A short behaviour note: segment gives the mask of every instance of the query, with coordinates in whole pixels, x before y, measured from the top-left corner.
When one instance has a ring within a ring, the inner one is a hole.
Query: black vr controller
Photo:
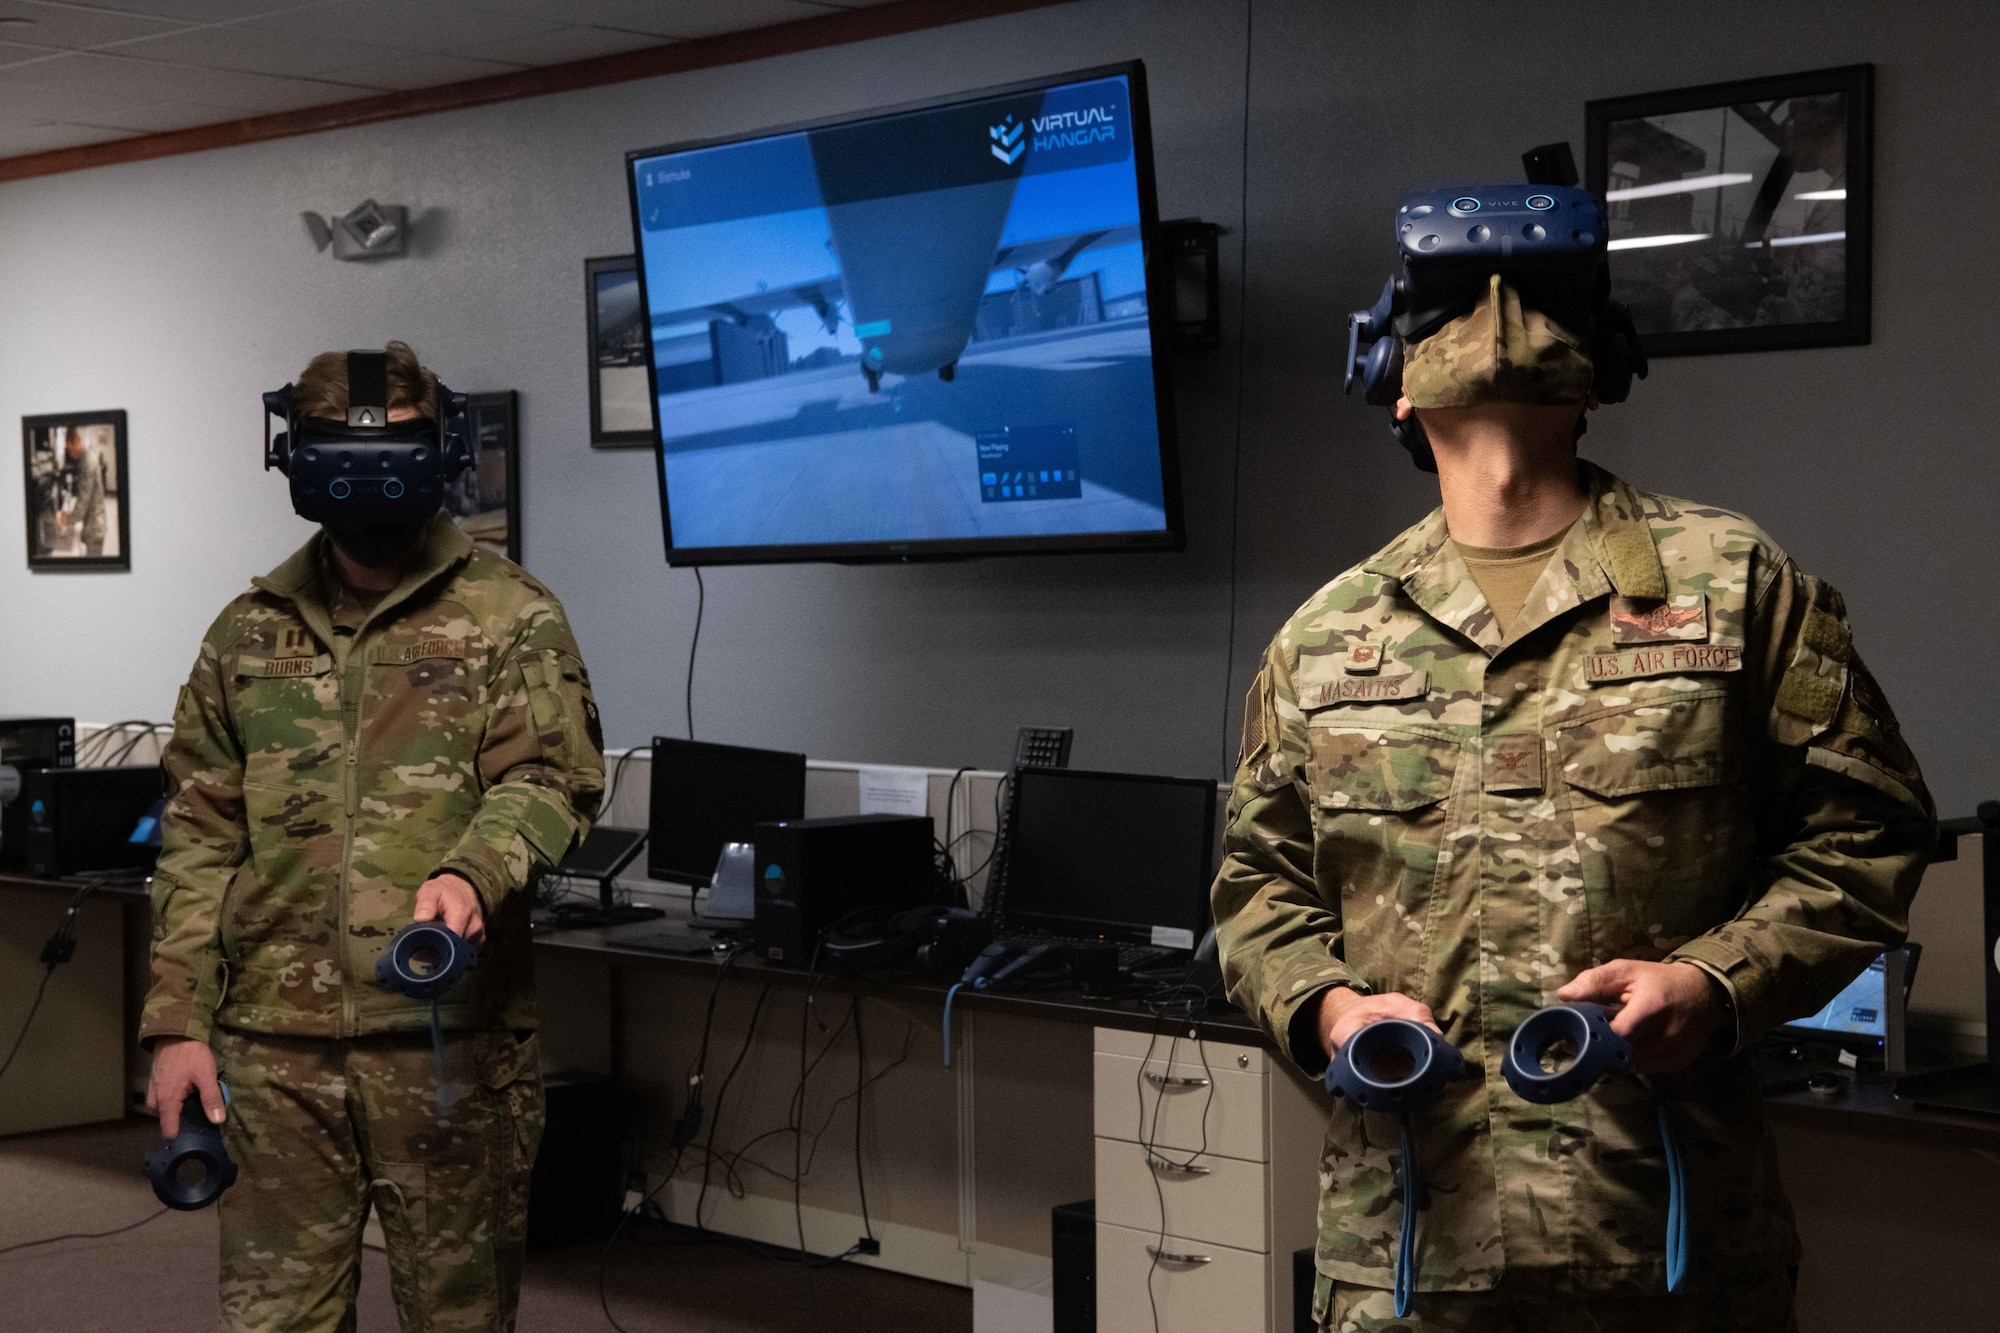
[[[477,965],[477,951],[471,943],[439,922],[418,922],[402,928],[391,939],[387,949],[376,962],[376,982],[383,989],[415,999],[434,999],[453,988],[467,970]]]
[[[1401,395],[1405,350],[1471,310],[1489,289],[1492,274],[1501,274],[1521,293],[1523,300],[1582,341],[1593,363],[1593,392],[1600,404],[1625,401],[1634,377],[1644,378],[1649,368],[1626,307],[1610,299],[1605,205],[1596,196],[1576,187],[1549,185],[1498,185],[1418,192],[1403,203],[1395,220],[1400,265],[1372,307],[1351,313],[1343,386],[1346,393],[1360,383],[1366,403],[1392,409]],[[1435,471],[1435,459],[1415,415],[1392,423],[1393,433],[1421,470]]]
[[[190,1090],[182,1105],[178,1133],[171,1139],[164,1140],[145,1156],[142,1168],[157,1198],[168,1207],[180,1211],[196,1211],[212,1203],[237,1180],[238,1169],[225,1149],[221,1127],[209,1122],[198,1091]],[[228,1097],[226,1085],[223,1089],[226,1106]]]
[[[1330,1095],[1344,1095],[1366,1110],[1405,1115],[1432,1102],[1449,1082],[1463,1075],[1466,1066],[1462,1054],[1434,1029],[1407,1019],[1380,1019],[1363,1027],[1344,1043],[1325,1071],[1325,1086]]]
[[[443,503],[444,488],[468,468],[472,457],[468,396],[436,383],[438,415],[393,423],[388,420],[387,354],[357,350],[348,354],[349,407],[344,421],[298,415],[292,384],[265,394],[265,466],[288,476],[295,512],[311,521],[387,524],[426,518]],[[269,431],[272,416],[285,422],[285,430],[273,437]]]

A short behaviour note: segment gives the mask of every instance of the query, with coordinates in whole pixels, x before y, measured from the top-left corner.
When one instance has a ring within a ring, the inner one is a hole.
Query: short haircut
[[[345,421],[349,405],[346,352],[325,352],[314,357],[295,382],[293,392],[294,410],[301,416]],[[436,418],[436,375],[421,365],[412,347],[401,341],[390,341],[386,346],[388,401],[384,406],[387,410],[414,409],[422,416]]]

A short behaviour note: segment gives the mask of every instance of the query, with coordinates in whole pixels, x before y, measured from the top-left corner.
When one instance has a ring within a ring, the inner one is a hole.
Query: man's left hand
[[[1731,1015],[1721,984],[1695,964],[1616,960],[1584,971],[1556,992],[1557,998],[1565,1002],[1586,1001],[1621,1007],[1611,1020],[1611,1029],[1631,1042],[1636,1073],[1671,1074],[1692,1064]]]
[[[472,885],[458,874],[442,873],[426,881],[421,887],[417,896],[413,918],[416,923],[440,919],[446,927],[475,945],[483,944],[484,924],[480,901]]]

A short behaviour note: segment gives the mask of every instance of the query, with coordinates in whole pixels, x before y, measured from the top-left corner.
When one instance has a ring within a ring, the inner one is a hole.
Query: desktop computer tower
[[[24,773],[42,768],[73,768],[75,753],[75,726],[73,718],[0,718],[0,870],[25,870],[29,806],[20,798]]]
[[[758,824],[754,832],[756,904],[753,931],[756,952],[768,962],[789,967],[810,968],[819,938],[828,928],[876,908],[888,914],[924,904],[932,895],[935,872],[934,825],[928,816],[864,815]]]
[[[641,1109],[636,1095],[611,1078],[589,1073],[554,1073],[545,1078],[546,1123],[531,1177],[527,1227],[527,1249],[537,1252],[602,1241],[612,1235],[621,1222],[633,1133]]]
[[[1052,1333],[1095,1333],[1097,1326],[1095,1284],[1095,1199],[1053,1207],[1051,1213],[1052,1296]]]

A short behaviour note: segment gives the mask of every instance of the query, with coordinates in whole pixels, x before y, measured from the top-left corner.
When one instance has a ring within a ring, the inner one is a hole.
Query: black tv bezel
[[[1196,943],[1214,923],[1208,889],[1216,870],[1216,816],[1222,792],[1213,779],[1035,766],[1018,769],[1014,780],[1034,783],[1100,779],[1205,790],[1202,842],[1205,871],[1195,894],[1197,927],[1192,931]],[[1006,928],[1041,932],[1064,938],[1096,937],[1129,943],[1152,944],[1157,923],[1145,924],[1061,913],[1023,910],[1015,903],[1013,886],[1010,882],[1003,891],[1002,912]]]
[[[1148,96],[1143,61],[1134,60],[848,114],[628,151],[624,169],[636,267],[647,314],[645,325],[649,395],[655,405],[652,440],[667,564],[676,567],[742,564],[815,563],[903,563],[994,555],[1065,554],[1136,551],[1182,551],[1186,545],[1178,439],[1170,383],[1163,370],[1174,349],[1170,277],[1162,263]],[[881,119],[1121,75],[1126,78],[1133,125],[1133,151],[1139,198],[1142,260],[1147,298],[1165,527],[1156,531],[899,541],[676,548],[673,539],[658,400],[657,373],[635,170],[638,161],[660,156]]]

